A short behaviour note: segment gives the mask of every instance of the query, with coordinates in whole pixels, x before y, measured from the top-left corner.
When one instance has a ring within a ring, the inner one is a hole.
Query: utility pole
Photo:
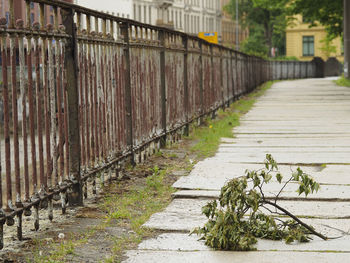
[[[344,0],[344,37],[344,77],[348,79],[350,79],[349,65],[350,61],[350,0]]]
[[[239,10],[239,6],[238,1],[240,0],[236,0],[236,50],[239,50],[239,16],[238,12]],[[346,0],[345,0],[343,1],[348,1]]]

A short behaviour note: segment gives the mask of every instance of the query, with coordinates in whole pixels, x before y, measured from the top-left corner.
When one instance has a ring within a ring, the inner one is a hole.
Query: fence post
[[[216,102],[214,98],[215,98],[215,93],[216,93],[214,89],[215,74],[214,63],[214,50],[212,43],[210,46],[210,50],[211,76],[210,92],[211,110],[211,118],[214,119],[216,118]]]
[[[186,121],[185,127],[184,134],[186,136],[190,135],[189,134],[189,100],[188,81],[188,36],[186,35],[184,36],[183,37],[184,57],[184,102],[185,110],[184,108]]]
[[[232,85],[232,96],[230,100],[230,104],[234,101],[235,93],[234,87],[235,83],[234,79],[234,75],[233,58],[233,53],[232,51],[228,51],[230,52],[230,61],[229,65],[231,81]]]
[[[165,80],[166,82],[165,75],[165,31],[161,30],[158,33],[158,35],[161,47],[160,52],[160,78],[161,84],[160,82],[161,96],[161,101],[162,121],[162,130],[164,134],[161,140],[161,147],[165,147],[166,145],[167,135],[167,131],[166,104],[167,99],[166,96],[166,85]]]
[[[221,107],[224,111],[226,106],[225,103],[224,91],[223,78],[223,49],[221,48],[219,48],[220,58],[220,78],[221,94]]]
[[[200,78],[199,84],[200,94],[200,103],[201,107],[200,112],[201,118],[200,116],[199,122],[202,123],[202,116],[204,113],[204,100],[203,83],[203,50],[202,41],[199,41],[200,55],[200,59],[199,57],[200,62],[200,66],[199,70]]]
[[[227,107],[229,107],[231,102],[230,87],[230,78],[232,75],[230,73],[230,68],[231,56],[230,56],[231,54],[227,52],[226,54],[230,57],[228,58],[227,56],[225,60],[226,62],[226,78],[227,92],[227,96],[228,100],[227,103]]]
[[[349,65],[350,61],[350,24],[349,26],[350,20],[350,4],[349,0],[344,0],[344,24],[343,22],[344,28],[344,32],[343,36],[344,40],[344,77],[348,79],[350,79]]]
[[[68,132],[69,154],[69,178],[74,184],[72,187],[72,192],[68,195],[69,204],[72,206],[83,206],[83,201],[82,186],[80,174],[80,145],[79,122],[78,81],[77,83],[78,75],[76,29],[74,22],[74,9],[62,9],[61,11],[63,24],[66,29],[66,33],[71,37],[67,39],[65,51],[65,67],[67,74],[67,86],[68,114]]]
[[[125,95],[125,113],[126,141],[128,149],[131,153],[132,156],[131,161],[132,166],[135,164],[133,144],[133,128],[132,121],[133,123],[132,116],[132,105],[131,82],[131,78],[130,74],[131,70],[130,59],[130,37],[129,33],[130,25],[127,23],[120,24],[121,34],[123,36],[123,40],[125,44],[123,51],[123,57],[125,64],[125,69],[124,73],[125,81],[125,85],[124,89]]]

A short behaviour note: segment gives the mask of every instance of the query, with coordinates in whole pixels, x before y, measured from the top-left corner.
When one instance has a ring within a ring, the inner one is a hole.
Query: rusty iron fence
[[[82,205],[90,187],[95,195],[97,175],[103,183],[118,177],[120,162],[128,158],[137,163],[143,161],[168,141],[177,140],[181,134],[187,134],[190,123],[223,107],[268,80],[314,77],[316,73],[316,64],[312,62],[282,61],[267,61],[257,57],[247,55],[219,45],[211,44],[191,35],[114,16],[56,0],[17,0],[26,2],[26,17],[15,21],[13,8],[14,0],[8,0],[10,4],[9,20],[0,17],[1,58],[0,140],[1,158],[0,175],[0,248],[4,247],[3,238],[4,226],[17,226],[17,239],[22,240],[22,216],[33,216],[35,229],[39,229],[39,211],[44,210],[52,221],[54,203],[59,203],[64,214],[67,205]],[[37,22],[31,20],[31,3],[39,3],[40,15]],[[54,11],[54,24],[44,24],[48,5]]]

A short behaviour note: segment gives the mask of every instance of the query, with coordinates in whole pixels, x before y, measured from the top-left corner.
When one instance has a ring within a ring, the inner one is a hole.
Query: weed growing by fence
[[[318,191],[320,185],[299,168],[284,182],[283,177],[279,171],[275,160],[267,153],[265,161],[265,168],[251,171],[247,170],[244,176],[229,181],[221,190],[219,201],[214,200],[210,202],[202,208],[202,212],[209,220],[202,228],[196,228],[193,232],[201,236],[201,239],[205,240],[205,244],[215,249],[244,251],[249,250],[255,250],[254,244],[257,244],[257,238],[261,238],[275,240],[285,240],[286,243],[291,243],[295,241],[304,242],[311,240],[311,234],[316,235],[325,240],[328,238],[317,232],[310,226],[301,221],[300,219],[279,205],[277,202],[284,188],[291,182],[296,182],[300,184],[297,190],[299,195],[303,194],[307,195]],[[281,185],[281,189],[273,201],[266,198],[263,189],[264,185],[270,182],[274,176]],[[289,219],[282,218],[286,215]]]
[[[199,157],[203,158],[214,155],[217,150],[220,143],[221,138],[225,137],[228,138],[232,138],[234,135],[232,131],[234,127],[240,126],[239,120],[241,116],[249,111],[253,106],[257,98],[264,94],[264,92],[270,88],[274,82],[273,81],[269,81],[259,87],[253,92],[243,97],[239,100],[231,104],[230,107],[223,110],[219,110],[217,114],[217,118],[215,119],[206,118],[204,121],[204,125],[200,126],[194,126],[191,134],[189,137],[189,139],[198,141],[192,148],[192,152],[197,152]]]
[[[335,81],[336,84],[340,86],[350,87],[350,80],[345,78],[343,74],[339,79]]]

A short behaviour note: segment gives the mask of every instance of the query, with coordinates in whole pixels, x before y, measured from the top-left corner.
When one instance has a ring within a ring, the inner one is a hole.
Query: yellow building
[[[292,56],[297,57],[299,60],[304,61],[312,60],[315,57],[320,57],[324,60],[326,60],[330,57],[335,57],[342,62],[344,60],[343,53],[341,38],[337,38],[331,42],[329,46],[333,46],[335,48],[335,52],[331,51],[326,48],[326,41],[325,41],[327,34],[323,26],[309,27],[309,22],[303,21],[303,16],[299,15],[295,16],[295,20],[287,27],[286,34],[286,56]]]

